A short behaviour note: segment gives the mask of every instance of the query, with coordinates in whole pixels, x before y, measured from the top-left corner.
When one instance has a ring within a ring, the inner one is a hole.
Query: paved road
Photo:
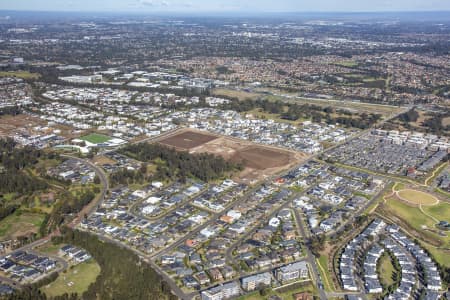
[[[310,249],[306,246],[304,250],[305,250],[306,254],[306,259],[312,270],[311,275],[318,289],[320,298],[322,300],[326,300],[327,296],[321,279],[319,270],[317,266],[315,256],[311,253]],[[306,230],[298,210],[299,209],[294,209],[295,218],[297,225],[297,227],[304,238],[305,239],[309,238],[311,234],[308,228]]]
[[[298,193],[294,193],[287,198],[284,203],[271,210],[268,215],[261,219],[249,229],[241,236],[229,246],[226,252],[226,260],[230,263],[235,264],[236,262],[232,255],[232,251],[240,244],[249,237],[259,228],[265,223],[273,217],[281,210],[288,207],[295,198],[304,194],[306,191],[299,194]]]
[[[85,164],[86,164],[94,170],[96,174],[99,178],[102,186],[102,189],[100,195],[96,197],[93,201],[86,206],[79,212],[77,217],[71,222],[70,227],[74,227],[80,223],[83,219],[85,215],[88,216],[92,215],[106,198],[109,188],[109,182],[107,176],[103,170],[103,169],[99,167],[87,159],[83,159],[75,156],[67,155],[60,155],[63,157],[76,160]]]

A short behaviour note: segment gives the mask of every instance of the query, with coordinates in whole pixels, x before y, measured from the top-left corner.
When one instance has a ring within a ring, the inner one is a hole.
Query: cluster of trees
[[[403,123],[415,122],[417,121],[419,117],[419,114],[414,108],[402,114],[398,117],[400,121],[405,122]]]
[[[206,153],[198,154],[193,154],[183,151],[178,151],[172,148],[158,144],[141,143],[139,144],[129,145],[122,149],[121,152],[143,162],[153,162],[157,164],[157,168],[156,172],[152,177],[157,180],[174,179],[185,179],[188,177],[194,177],[206,182],[221,178],[228,172],[243,168],[242,164],[236,164],[227,161],[221,157]]]
[[[0,207],[0,221],[12,214],[20,207],[19,205],[14,203],[12,204],[5,203],[3,200]]]
[[[44,236],[57,228],[61,225],[66,221],[67,216],[80,212],[83,208],[85,206],[91,202],[95,198],[96,194],[92,190],[88,189],[77,195],[73,195],[71,192],[67,191],[63,192],[59,197],[63,200],[56,203],[51,213],[45,217],[40,229],[40,233]]]
[[[423,123],[423,124],[427,129],[427,131],[436,134],[440,135],[444,133],[444,131],[450,131],[450,125],[444,126],[443,122],[443,118],[450,117],[450,112],[445,113],[447,114],[442,114],[434,113],[430,114],[430,117],[426,119]]]
[[[12,107],[5,107],[0,109],[0,116],[5,115],[10,115],[15,116],[21,114],[21,109],[19,107],[15,106],[10,106]]]
[[[319,234],[321,235],[315,235],[311,236],[307,242],[312,254],[317,257],[320,257],[320,252],[324,250],[325,248],[326,236],[323,234]]]
[[[384,129],[391,130],[396,129],[399,124],[405,128],[409,130],[414,130],[426,132],[431,133],[438,135],[443,135],[447,134],[450,130],[450,125],[445,126],[443,122],[445,118],[450,117],[450,112],[447,111],[442,113],[432,112],[426,113],[426,117],[424,121],[417,125],[411,124],[418,121],[420,115],[418,111],[414,107],[412,109],[400,115],[392,122],[385,124]]]
[[[142,173],[142,169],[138,170],[131,170],[124,168],[122,168],[110,174],[109,179],[112,186],[115,186],[120,184],[123,185],[137,183],[143,183],[144,181],[145,180],[150,178],[146,176],[146,171]]]
[[[32,175],[24,170],[25,168],[33,166],[39,161],[39,159],[45,155],[43,152],[32,147],[17,148],[17,143],[8,137],[7,139],[0,139],[0,193],[10,193],[14,192],[22,194],[44,189],[48,186],[46,182]]]

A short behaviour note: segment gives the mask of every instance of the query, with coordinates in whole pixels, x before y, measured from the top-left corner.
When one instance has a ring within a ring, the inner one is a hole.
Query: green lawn
[[[43,245],[35,249],[39,252],[51,255],[58,255],[59,251],[65,244],[56,244],[56,245],[50,242],[48,242]]]
[[[394,214],[398,216],[409,224],[415,229],[420,231],[423,229],[422,226],[426,226],[429,228],[434,228],[435,222],[429,217],[423,214],[418,207],[414,207],[407,204],[398,200],[390,198],[386,203],[389,208]]]
[[[23,235],[30,232],[38,232],[41,224],[44,219],[44,215],[42,214],[30,213],[26,212],[21,214],[17,212],[7,217],[0,222],[0,240],[3,240]]]
[[[414,204],[425,205],[431,205],[435,204],[438,200],[437,198],[432,195],[429,194],[421,191],[409,189],[399,190],[398,194],[400,198]]]
[[[433,255],[434,259],[442,265],[448,267],[446,268],[450,268],[450,258],[449,260],[450,255],[450,251],[436,248],[431,245],[430,245],[423,243],[422,245]]]
[[[393,279],[393,274],[395,271],[395,269],[393,265],[389,255],[386,253],[380,258],[379,266],[380,282],[386,286],[390,286],[394,284],[395,283]]]
[[[326,291],[329,292],[333,292],[334,290],[333,286],[332,285],[332,280],[331,275],[328,270],[328,260],[327,256],[323,255],[321,255],[319,259],[316,260],[319,270],[321,274],[322,282]]]
[[[450,222],[450,204],[444,202],[440,202],[438,205],[423,207],[423,210],[427,213],[431,215],[441,221],[445,221]]]
[[[450,246],[450,239],[448,231],[446,236],[442,236],[437,233],[426,229],[436,230],[435,226],[436,222],[431,218],[422,213],[419,208],[410,206],[398,200],[391,199],[387,201],[387,207],[394,215],[399,217],[417,231],[421,233],[425,237],[433,240],[437,240],[442,243],[442,247],[449,248]],[[442,202],[437,205],[423,208],[425,212],[438,219],[450,221],[450,205]],[[441,264],[450,267],[450,260],[448,259],[450,252],[443,249],[439,249],[429,244],[422,242],[425,248],[430,251],[436,260]]]
[[[399,191],[404,189],[405,187],[406,186],[402,183],[398,182],[396,182],[394,186],[394,191]]]
[[[358,63],[352,60],[348,61],[344,61],[336,62],[336,64],[344,67],[354,67],[358,66]]]
[[[80,264],[70,268],[65,272],[60,273],[57,279],[53,282],[48,285],[41,288],[41,289],[47,296],[52,297],[63,295],[65,293],[71,294],[72,293],[77,293],[80,295],[88,289],[89,285],[95,281],[100,272],[100,268],[98,264],[92,260],[91,261]]]
[[[98,134],[94,133],[90,134],[79,138],[82,140],[95,144],[108,142],[111,138],[105,135]]]
[[[11,72],[3,71],[5,72],[0,72],[0,77],[15,77],[25,79],[38,79],[40,76],[40,74],[36,73],[31,73],[27,71],[9,71]]]

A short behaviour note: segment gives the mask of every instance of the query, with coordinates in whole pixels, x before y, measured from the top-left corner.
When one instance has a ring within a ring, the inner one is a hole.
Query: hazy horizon
[[[0,0],[0,10],[14,11],[83,12],[136,13],[218,13],[224,12],[249,13],[346,13],[362,12],[366,13],[405,12],[433,12],[450,11],[450,1],[446,0],[401,0],[393,1],[389,0],[369,1],[347,0],[343,3],[330,0],[300,1],[296,0],[283,0],[275,2],[268,0],[251,0],[247,1],[233,0],[194,0],[190,1],[176,0],[111,0],[107,2],[99,0],[71,0],[67,1],[45,0],[36,0],[31,3],[27,0],[20,0],[10,1]]]

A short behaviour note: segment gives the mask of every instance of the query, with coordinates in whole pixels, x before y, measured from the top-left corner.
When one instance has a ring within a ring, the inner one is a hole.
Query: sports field
[[[104,143],[109,141],[110,139],[111,141],[111,137],[107,137],[109,136],[93,133],[85,136],[81,137],[80,138],[80,139],[88,142],[94,144]]]

